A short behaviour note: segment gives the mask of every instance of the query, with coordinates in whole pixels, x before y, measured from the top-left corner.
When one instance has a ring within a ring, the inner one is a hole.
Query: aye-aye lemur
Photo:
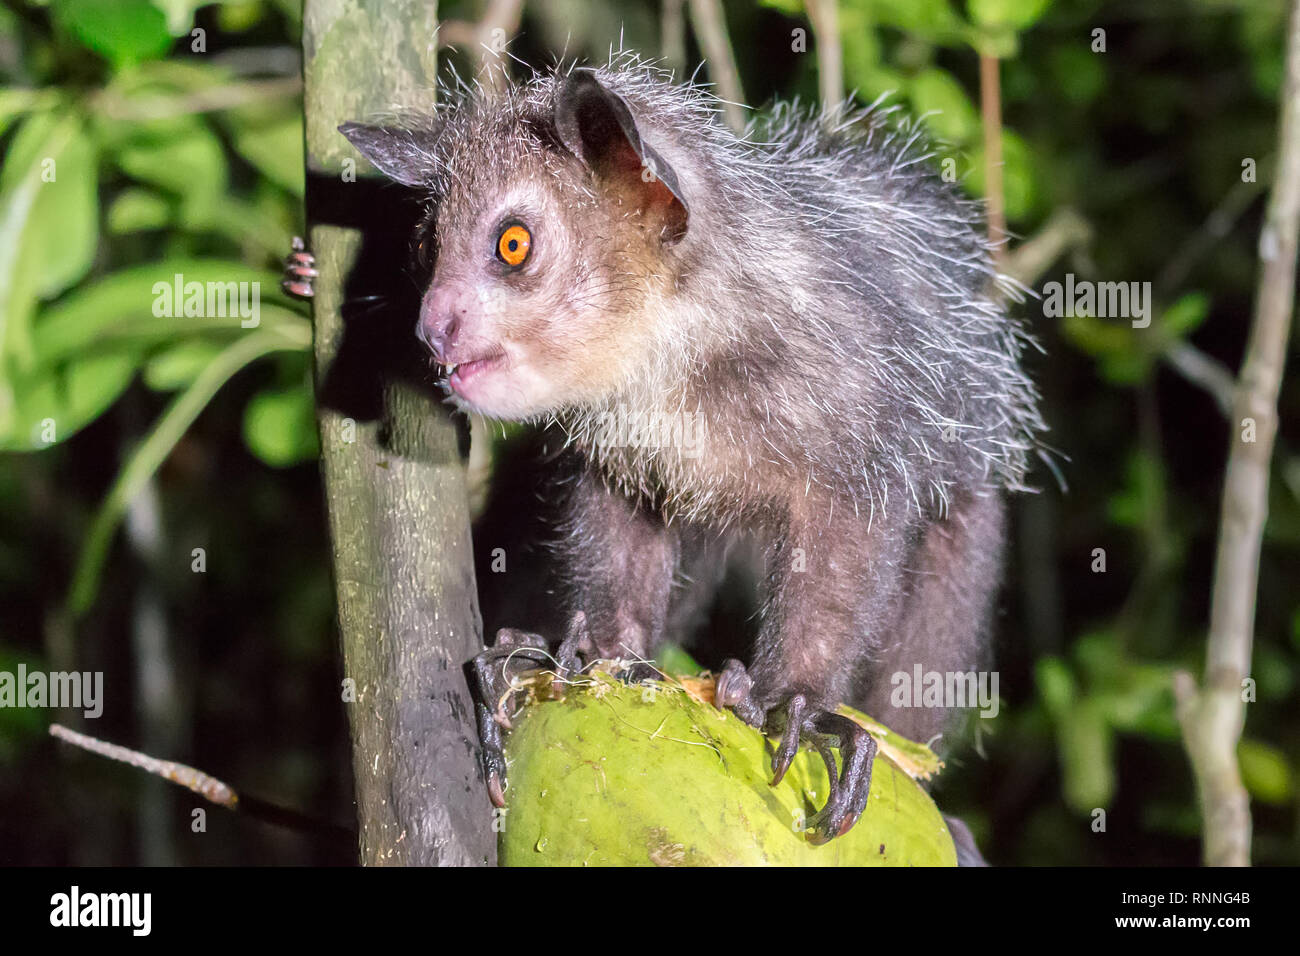
[[[716,701],[777,738],[772,768],[779,779],[802,741],[822,753],[833,781],[827,804],[809,824],[818,842],[847,831],[865,808],[875,743],[834,707],[844,701],[923,741],[942,731],[951,715],[941,708],[893,707],[891,674],[968,672],[984,663],[985,635],[1000,574],[1005,491],[1019,489],[1041,428],[1035,388],[1019,366],[1025,335],[1000,300],[1013,290],[994,270],[978,207],[932,172],[919,128],[879,110],[842,113],[833,125],[790,105],[778,106],[737,137],[720,122],[716,99],[626,56],[605,67],[563,69],[494,94],[463,92],[414,129],[345,124],[340,130],[381,172],[427,195],[430,210],[418,238],[435,263],[416,327],[457,406],[492,418],[552,423],[566,433],[560,553],[572,621],[558,660],[571,667],[579,654],[636,661],[655,649],[693,560],[736,531],[759,543],[765,558],[760,630],[747,665],[728,660],[717,683]],[[546,648],[538,636],[507,628],[477,670],[489,792],[501,806],[505,784],[498,698],[509,690],[501,666],[505,652]],[[669,441],[620,440],[611,422],[657,422]]]

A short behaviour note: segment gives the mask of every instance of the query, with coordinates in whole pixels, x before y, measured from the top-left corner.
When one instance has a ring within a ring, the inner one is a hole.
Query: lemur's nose
[[[434,284],[426,294],[423,300],[416,334],[430,349],[439,361],[445,360],[455,345],[464,310],[458,302],[454,290]]]

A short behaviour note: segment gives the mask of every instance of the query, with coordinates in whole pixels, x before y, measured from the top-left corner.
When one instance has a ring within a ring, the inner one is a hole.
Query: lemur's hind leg
[[[866,807],[876,743],[862,726],[835,711],[852,692],[853,662],[863,659],[889,637],[888,628],[897,617],[903,594],[902,572],[914,534],[910,517],[900,510],[870,522],[843,508],[831,519],[823,517],[834,510],[814,501],[806,508],[793,509],[782,527],[776,530],[770,551],[763,621],[751,668],[728,660],[715,689],[715,701],[778,740],[771,760],[775,784],[784,776],[801,743],[816,749],[826,763],[830,787],[826,805],[809,821],[808,840],[819,844],[842,834],[852,827]],[[838,745],[841,761],[838,767],[831,745]]]
[[[999,494],[982,497],[964,495],[953,498],[947,518],[929,525],[905,569],[906,593],[897,621],[863,667],[858,698],[850,702],[903,736],[926,743],[950,728],[957,714],[945,707],[894,706],[894,674],[905,674],[910,683],[919,664],[922,673],[939,672],[946,681],[949,674],[977,671],[990,665],[986,638],[1001,576],[1006,506]]]

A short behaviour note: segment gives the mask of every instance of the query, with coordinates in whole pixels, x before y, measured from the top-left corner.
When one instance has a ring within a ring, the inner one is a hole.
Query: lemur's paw
[[[314,288],[312,282],[319,274],[315,266],[314,256],[307,251],[303,239],[295,236],[292,241],[292,252],[286,257],[281,283],[282,289],[291,296],[308,300],[314,296]]]
[[[491,801],[497,807],[505,806],[506,770],[503,731],[510,729],[515,696],[521,688],[518,679],[521,673],[551,664],[544,639],[538,635],[509,628],[498,630],[493,646],[486,649],[469,663],[473,678],[476,716],[482,752],[485,777]]]
[[[565,638],[554,657],[549,654],[545,639],[539,635],[511,628],[499,629],[494,643],[471,661],[475,707],[486,781],[492,803],[499,808],[505,805],[506,769],[503,731],[511,729],[511,716],[514,712],[516,697],[524,688],[521,678],[525,673],[551,668],[557,678],[552,684],[552,692],[559,691],[569,676],[581,669],[580,655],[591,651],[584,615],[580,610],[572,618]]]
[[[715,703],[720,707],[728,707],[748,723],[779,739],[772,757],[773,785],[780,783],[802,742],[819,752],[827,768],[830,790],[826,805],[808,821],[807,836],[810,842],[821,844],[845,833],[855,824],[866,807],[877,743],[865,729],[844,715],[810,706],[805,695],[797,692],[781,696],[775,706],[765,707],[757,703],[753,694],[753,680],[740,662],[733,659],[726,662],[715,687]],[[838,746],[842,761],[838,766],[832,746]]]

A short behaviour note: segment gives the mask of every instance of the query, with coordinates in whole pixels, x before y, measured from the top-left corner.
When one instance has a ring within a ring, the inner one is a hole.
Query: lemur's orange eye
[[[531,235],[527,228],[519,224],[513,224],[504,229],[499,236],[497,248],[497,256],[506,264],[513,267],[521,265],[527,258],[531,244]]]

